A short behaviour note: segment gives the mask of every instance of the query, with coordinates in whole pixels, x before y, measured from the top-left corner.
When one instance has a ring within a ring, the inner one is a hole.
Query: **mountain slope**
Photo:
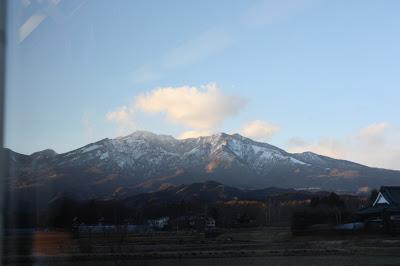
[[[326,192],[313,193],[306,191],[297,191],[293,189],[284,189],[272,187],[268,188],[249,190],[245,190],[229,186],[213,181],[206,181],[206,182],[178,185],[154,192],[141,194],[129,197],[123,200],[125,205],[137,208],[147,208],[151,206],[160,206],[173,203],[178,204],[183,202],[190,203],[202,202],[213,203],[220,201],[241,200],[251,200],[264,201],[269,197],[275,197],[279,196],[288,200],[301,200],[310,198],[317,195],[326,195]]]
[[[400,185],[400,172],[368,167],[348,161],[334,159],[309,152],[292,154],[269,144],[255,141],[236,134],[231,135],[220,133],[211,136],[178,140],[170,136],[155,134],[143,131],[139,131],[130,135],[114,139],[104,139],[67,153],[57,154],[53,151],[47,150],[28,155],[19,154],[6,149],[6,157],[8,161],[7,176],[11,188],[20,192],[34,192],[45,201],[61,193],[80,199],[116,197],[121,198],[140,193],[155,191],[174,185],[214,180],[232,186],[244,188],[253,188],[274,186],[286,188],[313,187],[329,190],[338,190],[355,191],[362,187],[378,187],[382,185]]]

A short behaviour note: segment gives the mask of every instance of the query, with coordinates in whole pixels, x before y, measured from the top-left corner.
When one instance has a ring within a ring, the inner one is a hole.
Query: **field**
[[[208,238],[201,232],[157,232],[146,234],[132,234],[128,235],[108,234],[87,235],[78,239],[65,232],[37,232],[32,237],[22,236],[8,236],[9,249],[6,263],[17,262],[22,265],[34,264],[41,265],[152,265],[156,263],[160,265],[293,265],[356,265],[400,265],[400,238],[391,236],[369,235],[303,236],[292,236],[287,228],[259,228],[255,229],[238,229],[226,230],[216,237]]]

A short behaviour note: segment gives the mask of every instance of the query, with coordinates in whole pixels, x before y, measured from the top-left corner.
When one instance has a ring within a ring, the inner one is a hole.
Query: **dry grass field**
[[[34,234],[32,238],[19,236],[8,236],[10,247],[5,262],[9,264],[14,263],[40,265],[155,265],[270,265],[400,265],[400,238],[391,236],[365,235],[296,236],[292,236],[287,228],[258,228],[256,229],[238,229],[226,230],[216,237],[208,239],[202,232],[157,232],[146,234],[132,234],[125,236],[114,234],[88,235],[75,239],[65,232],[42,232]]]

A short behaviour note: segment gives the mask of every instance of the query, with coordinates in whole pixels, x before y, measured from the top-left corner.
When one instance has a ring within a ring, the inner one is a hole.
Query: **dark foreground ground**
[[[35,233],[32,237],[22,236],[9,236],[8,254],[4,260],[6,264],[33,265],[178,265],[247,265],[305,265],[309,266],[318,265],[400,265],[400,237],[373,235],[292,236],[287,228],[260,228],[256,229],[243,229],[227,230],[214,238],[206,238],[203,233],[193,232],[160,232],[148,234],[133,234],[126,236],[112,234],[88,235],[75,240],[67,232],[45,232]]]
[[[400,261],[398,257],[392,256],[347,256],[340,255],[336,256],[290,256],[286,257],[278,256],[256,257],[234,257],[212,258],[194,258],[172,259],[160,259],[138,260],[124,260],[102,261],[79,261],[69,262],[61,261],[57,262],[51,261],[37,261],[33,263],[22,263],[17,265],[80,265],[84,266],[99,265],[127,265],[150,266],[154,265],[169,266],[189,265],[194,266],[206,265],[215,266],[219,265],[226,266],[245,266],[256,265],[277,266],[296,265],[300,266],[307,265],[322,265],[326,266],[343,265],[358,265],[362,266],[367,265],[400,265]]]

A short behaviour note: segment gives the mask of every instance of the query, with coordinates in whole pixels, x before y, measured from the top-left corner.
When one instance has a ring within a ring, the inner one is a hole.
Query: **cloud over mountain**
[[[314,143],[310,143],[303,141],[289,142],[288,149],[291,152],[297,152],[310,151],[324,155],[344,159],[356,161],[372,166],[375,166],[392,169],[400,169],[400,129],[397,127],[388,123],[382,122],[372,124],[360,129],[356,132],[347,136],[340,138],[322,138]]]
[[[131,131],[135,129],[134,114],[134,108],[126,106],[120,106],[114,111],[108,112],[106,115],[106,119],[109,121],[117,123],[119,128],[119,134],[124,134]]]
[[[259,120],[255,120],[248,123],[243,127],[242,132],[244,136],[258,140],[265,140],[269,139],[274,135],[279,132],[280,129],[279,126],[263,121]]]
[[[169,121],[183,125],[190,128],[206,130],[207,129],[213,129],[220,125],[225,119],[238,113],[245,106],[245,101],[243,98],[227,95],[220,90],[216,84],[212,83],[198,87],[191,87],[187,86],[177,87],[168,87],[158,88],[147,93],[136,96],[135,104],[138,109],[144,112],[151,113],[165,113]]]
[[[178,125],[183,126],[189,130],[182,133],[181,138],[193,137],[201,135],[207,135],[214,132],[228,118],[234,116],[244,108],[246,104],[246,100],[241,97],[226,94],[214,83],[210,83],[199,87],[190,86],[172,87],[162,87],[154,89],[148,92],[137,95],[134,100],[131,106],[120,106],[114,112],[109,112],[106,116],[108,120],[116,122],[124,129],[132,129],[135,125],[133,118],[135,112],[139,112],[157,114],[164,114],[168,122]]]

